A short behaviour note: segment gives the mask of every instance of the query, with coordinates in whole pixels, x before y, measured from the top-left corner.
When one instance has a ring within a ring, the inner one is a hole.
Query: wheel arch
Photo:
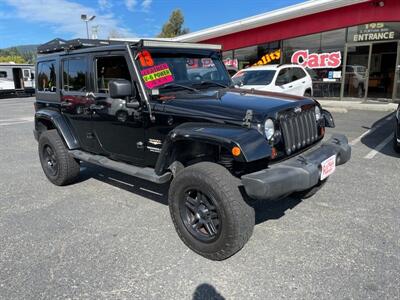
[[[167,170],[175,161],[186,162],[178,160],[182,155],[181,148],[187,153],[194,150],[194,154],[199,153],[205,149],[207,154],[214,153],[219,154],[231,154],[232,148],[237,147],[241,148],[240,155],[232,157],[234,160],[240,162],[251,162],[270,157],[272,153],[272,149],[263,136],[255,129],[243,127],[218,124],[196,123],[186,123],[177,127],[169,133],[165,140],[160,154],[156,163],[155,170],[156,174],[161,174]],[[186,155],[183,152],[183,157]]]
[[[56,129],[68,148],[71,150],[80,148],[80,144],[73,131],[66,119],[57,111],[52,110],[48,109],[44,109],[36,112],[35,115],[35,135],[39,138],[41,133],[47,130]]]

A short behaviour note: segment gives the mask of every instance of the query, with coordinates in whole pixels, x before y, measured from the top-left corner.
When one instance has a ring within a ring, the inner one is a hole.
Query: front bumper
[[[285,161],[272,165],[268,168],[260,171],[242,176],[241,179],[243,185],[248,196],[254,199],[267,200],[277,199],[281,197],[292,193],[306,190],[315,186],[320,182],[321,166],[322,162],[331,156],[336,155],[336,165],[339,166],[349,161],[351,154],[351,148],[345,135],[333,135],[329,140],[321,144]]]

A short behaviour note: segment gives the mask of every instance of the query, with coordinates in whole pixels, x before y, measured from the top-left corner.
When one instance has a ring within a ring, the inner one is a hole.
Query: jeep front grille
[[[306,110],[298,113],[292,112],[284,113],[280,118],[280,124],[282,132],[286,154],[289,155],[305,147],[314,143],[318,138],[318,132],[316,119],[315,115],[314,110]]]

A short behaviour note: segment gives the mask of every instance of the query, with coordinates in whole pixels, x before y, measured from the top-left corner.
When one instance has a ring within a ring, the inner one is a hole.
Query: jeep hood
[[[296,107],[300,107],[306,105],[315,105],[315,101],[309,98],[301,97],[278,93],[258,91],[252,91],[241,89],[230,89],[224,92],[207,91],[199,95],[196,94],[185,97],[177,95],[175,99],[166,101],[163,107],[163,112],[172,114],[183,115],[190,117],[195,117],[211,119],[221,119],[229,121],[243,121],[247,110],[253,110],[253,122],[262,122],[268,116],[273,116],[280,111]]]

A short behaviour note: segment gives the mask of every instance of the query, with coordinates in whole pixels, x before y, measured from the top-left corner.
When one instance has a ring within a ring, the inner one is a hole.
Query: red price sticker
[[[150,67],[154,66],[154,62],[151,55],[149,51],[145,50],[144,50],[140,52],[139,51],[138,56],[139,60],[142,67]]]

